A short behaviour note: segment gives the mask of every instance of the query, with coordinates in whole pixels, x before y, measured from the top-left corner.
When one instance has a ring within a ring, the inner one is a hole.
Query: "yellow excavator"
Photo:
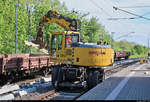
[[[32,42],[41,46],[39,48],[43,48],[47,45],[44,41],[43,36],[43,26],[44,24],[55,23],[62,27],[66,29],[65,31],[61,32],[53,32],[50,41],[50,50],[49,48],[50,60],[52,62],[60,63],[62,64],[53,67],[52,70],[52,84],[55,89],[58,90],[63,87],[86,87],[90,89],[91,88],[95,86],[99,83],[103,81],[104,77],[104,71],[103,67],[109,66],[113,64],[114,62],[114,52],[110,45],[99,45],[91,43],[86,43],[80,42],[80,34],[77,29],[77,21],[74,19],[69,18],[62,15],[55,11],[53,11],[49,10],[47,14],[42,17],[40,22],[39,24],[39,28],[37,33],[37,37],[35,41]]]

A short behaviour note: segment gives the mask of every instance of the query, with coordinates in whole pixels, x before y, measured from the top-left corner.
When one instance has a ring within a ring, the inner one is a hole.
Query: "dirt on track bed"
[[[17,97],[13,100],[35,100],[41,96],[41,95],[46,93],[54,89],[51,87],[48,87],[40,89],[33,93],[30,93],[21,97]]]
[[[25,79],[21,81],[16,82],[16,84],[21,85],[19,84],[29,83],[35,81],[39,81],[40,80],[42,76],[38,75],[37,76],[30,79],[28,78],[29,79]],[[45,76],[47,77],[51,77],[50,73],[49,75]]]

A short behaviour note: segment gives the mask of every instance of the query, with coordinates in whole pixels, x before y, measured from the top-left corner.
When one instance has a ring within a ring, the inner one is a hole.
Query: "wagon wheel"
[[[125,59],[126,60],[130,57],[128,56],[126,56]]]
[[[42,71],[42,76],[46,77],[48,74],[49,73],[47,68],[44,68]]]
[[[44,76],[48,76],[49,72],[49,68],[46,68],[44,71]]]
[[[19,80],[23,79],[24,75],[25,74],[21,71],[19,71],[18,74],[18,80]]]
[[[8,78],[3,75],[0,75],[0,86],[4,85],[7,81],[7,79],[5,78]]]
[[[13,70],[12,72],[10,72],[7,83],[8,83],[8,84],[13,82],[16,78],[16,74]]]

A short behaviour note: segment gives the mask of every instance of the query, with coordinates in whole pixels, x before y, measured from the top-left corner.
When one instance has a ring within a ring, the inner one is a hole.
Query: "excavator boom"
[[[54,23],[55,23],[60,26],[67,30],[74,31],[78,30],[77,29],[77,21],[74,19],[72,19],[68,17],[66,17],[60,14],[58,14],[58,12],[50,10],[49,12],[42,17],[40,22],[38,26],[37,36],[35,41],[31,41],[34,42],[32,43],[39,44],[40,48],[40,49],[45,47],[46,46],[46,42],[44,42],[43,33],[43,27],[45,24]]]

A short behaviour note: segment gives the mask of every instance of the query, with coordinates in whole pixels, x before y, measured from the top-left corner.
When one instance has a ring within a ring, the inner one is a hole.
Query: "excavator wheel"
[[[87,88],[90,89],[94,87],[101,82],[101,79],[100,72],[96,70],[97,71],[92,71],[92,70],[88,72],[87,84]]]
[[[63,76],[62,69],[59,67],[54,67],[52,70],[52,86],[56,89],[54,90],[59,91],[60,90],[59,83],[62,82],[63,78]]]
[[[53,67],[52,70],[52,86],[55,87],[55,83],[57,79],[58,73],[58,68],[57,67]]]

